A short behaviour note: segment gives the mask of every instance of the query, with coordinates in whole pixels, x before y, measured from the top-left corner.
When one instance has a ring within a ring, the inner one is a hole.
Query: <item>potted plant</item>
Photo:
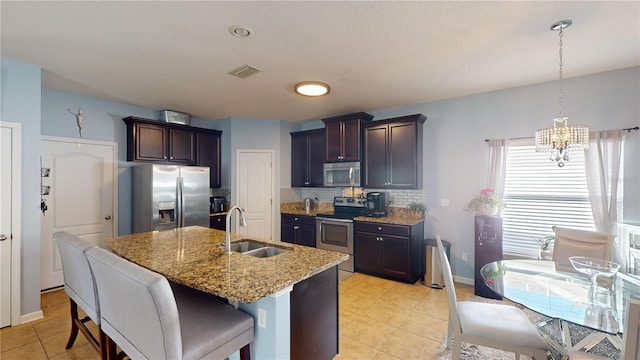
[[[426,207],[423,203],[413,202],[409,204],[409,209],[413,217],[416,218],[421,219],[425,217],[425,213],[427,212],[427,208]]]
[[[553,235],[548,235],[538,238],[537,241],[539,245],[540,253],[540,259],[545,260],[553,260],[553,245],[555,240],[555,236],[556,226],[551,226],[554,233]]]
[[[487,188],[480,191],[479,195],[476,195],[468,204],[464,209],[467,212],[474,212],[479,215],[496,215],[498,211],[506,207],[505,202],[497,195],[493,189]]]
[[[548,236],[541,237],[537,239],[538,245],[539,243],[540,255],[540,259],[545,260],[552,260],[552,246],[556,237],[553,235],[546,235]]]

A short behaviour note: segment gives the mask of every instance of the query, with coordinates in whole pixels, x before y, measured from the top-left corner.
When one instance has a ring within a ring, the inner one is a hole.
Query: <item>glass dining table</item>
[[[590,290],[590,282],[587,276],[577,273],[558,271],[553,261],[537,260],[504,260],[488,263],[481,268],[481,274],[486,285],[498,294],[537,313],[553,318],[590,328],[598,332],[592,332],[591,340],[599,336],[622,334],[624,329],[623,320],[627,299],[640,299],[640,283],[623,274],[617,274],[612,278],[598,279],[598,285],[595,295]],[[618,348],[620,344],[618,340],[613,340]],[[580,343],[578,349],[585,345]],[[570,345],[572,351],[576,348]],[[607,338],[614,339],[613,335]]]

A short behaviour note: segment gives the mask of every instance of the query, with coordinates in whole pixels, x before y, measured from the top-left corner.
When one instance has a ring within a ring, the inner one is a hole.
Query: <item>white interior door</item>
[[[21,163],[21,124],[15,123],[2,122],[0,128],[0,327],[20,324],[20,235]]]
[[[236,193],[237,205],[243,208],[247,226],[243,227],[236,226],[236,232],[247,235],[269,239],[273,239],[273,198],[274,191],[273,187],[274,181],[273,163],[274,153],[270,150],[238,150],[237,154],[236,175]],[[238,224],[238,217],[236,217],[236,224]]]
[[[115,161],[117,148],[112,142],[77,141],[78,139],[43,138],[41,142],[42,169],[49,174],[42,177],[43,193],[42,197],[48,209],[42,213],[41,234],[41,289],[47,289],[63,285],[63,279],[61,259],[52,236],[56,231],[66,231],[78,236],[91,243],[103,246],[103,240],[117,233],[116,214],[117,174]]]

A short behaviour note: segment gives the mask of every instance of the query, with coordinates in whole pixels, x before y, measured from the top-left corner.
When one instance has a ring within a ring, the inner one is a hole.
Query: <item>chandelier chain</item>
[[[563,83],[563,26],[560,26],[559,33],[559,84],[560,88],[559,95],[559,110],[560,118],[564,117],[563,116]]]

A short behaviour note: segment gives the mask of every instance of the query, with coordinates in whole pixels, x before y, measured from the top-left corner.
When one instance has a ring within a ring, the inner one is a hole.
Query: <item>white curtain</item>
[[[620,162],[626,136],[622,130],[611,130],[607,131],[595,132],[590,133],[589,147],[585,152],[585,165],[588,189],[594,221],[597,231],[617,235],[618,209],[618,186],[620,170]],[[627,260],[627,254],[629,245],[625,239],[615,238],[612,251],[612,261],[619,263],[622,268],[626,268]]]
[[[499,140],[490,140],[488,144],[490,148],[488,181],[487,183],[488,187],[492,189],[502,198],[504,198],[505,175],[506,171],[506,160],[507,156],[508,140],[504,139]]]

